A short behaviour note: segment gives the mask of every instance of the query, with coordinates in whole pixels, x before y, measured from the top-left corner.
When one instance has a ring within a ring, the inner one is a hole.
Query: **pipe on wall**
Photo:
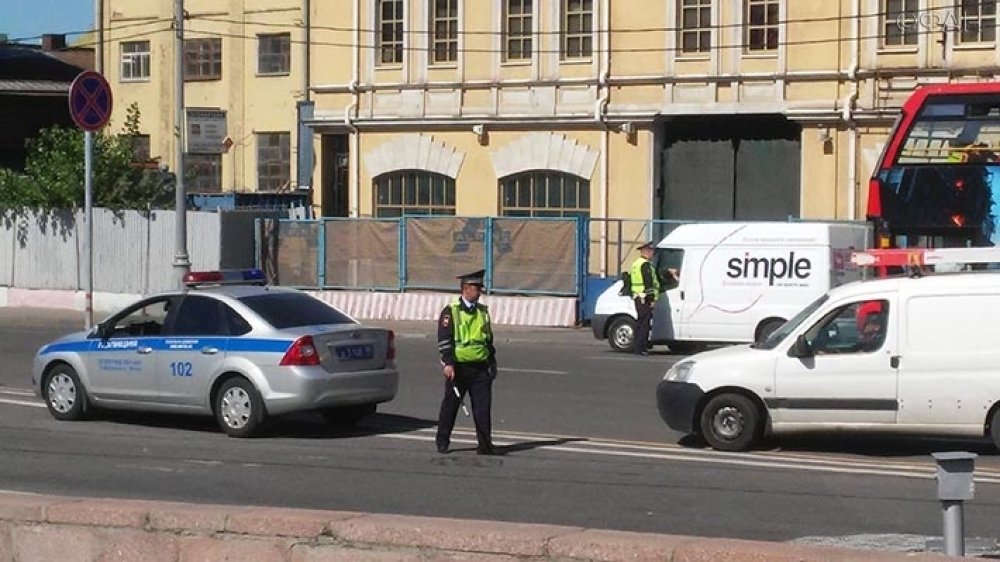
[[[597,44],[600,52],[598,59],[598,78],[597,91],[598,99],[595,104],[595,120],[601,128],[600,167],[600,192],[599,196],[601,224],[599,245],[600,249],[600,277],[606,277],[608,270],[608,229],[609,197],[609,157],[610,133],[607,120],[607,110],[609,102],[610,92],[608,81],[610,73],[610,50],[611,0],[604,0],[601,16],[602,23]]]
[[[852,7],[851,43],[852,53],[851,63],[847,73],[851,86],[851,91],[845,98],[842,105],[842,118],[846,126],[848,135],[847,209],[848,219],[855,220],[857,213],[857,174],[858,164],[857,160],[858,130],[853,114],[860,92],[859,76],[858,76],[860,53],[860,24],[861,4],[863,0],[853,0]]]
[[[361,144],[358,129],[353,124],[352,119],[356,118],[359,106],[360,98],[359,79],[360,75],[361,13],[361,2],[352,2],[353,33],[352,38],[352,78],[348,88],[352,96],[352,101],[345,111],[345,121],[353,143],[348,142],[352,160],[349,171],[350,182],[353,193],[350,215],[356,218],[360,216],[360,201],[361,197],[360,174],[360,168],[361,160],[360,156]]]

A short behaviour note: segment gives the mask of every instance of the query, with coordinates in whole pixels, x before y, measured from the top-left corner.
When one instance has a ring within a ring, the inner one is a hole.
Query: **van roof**
[[[832,228],[865,230],[867,226],[862,224],[806,222],[720,222],[686,224],[678,226],[657,244],[658,247],[722,245],[761,246],[786,245],[829,245]]]
[[[1000,291],[1000,271],[986,271],[932,273],[922,276],[912,277],[903,275],[877,279],[864,280],[850,283],[832,289],[829,293],[831,299],[862,297],[871,294],[881,292],[896,292],[902,295],[925,294],[947,294],[952,291],[988,289],[992,291]]]

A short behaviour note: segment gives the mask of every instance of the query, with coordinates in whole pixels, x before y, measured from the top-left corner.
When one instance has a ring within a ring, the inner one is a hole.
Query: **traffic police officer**
[[[651,260],[655,251],[655,246],[653,242],[647,242],[638,248],[640,255],[632,264],[630,269],[631,291],[636,308],[637,316],[637,324],[633,344],[633,353],[643,355],[648,353],[651,324],[656,299],[660,292],[660,281],[654,270]]]
[[[438,325],[438,344],[445,380],[445,391],[440,408],[436,442],[438,453],[448,453],[451,435],[459,407],[466,392],[470,395],[478,445],[477,455],[496,455],[491,438],[491,406],[492,384],[497,372],[496,358],[489,312],[486,306],[478,303],[483,285],[484,269],[458,277],[461,281],[461,297],[441,310]]]

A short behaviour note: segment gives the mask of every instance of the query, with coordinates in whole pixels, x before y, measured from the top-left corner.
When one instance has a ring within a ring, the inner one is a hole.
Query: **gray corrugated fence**
[[[154,211],[148,214],[132,211],[117,213],[104,209],[94,209],[93,254],[95,291],[117,293],[148,294],[176,287],[172,265],[175,252],[175,213],[171,211]],[[84,287],[81,278],[85,225],[82,211],[66,211],[14,219],[0,219],[0,285],[21,288],[80,290]],[[187,216],[188,248],[193,269],[210,269],[252,267],[254,254],[253,221],[258,214],[189,211]]]

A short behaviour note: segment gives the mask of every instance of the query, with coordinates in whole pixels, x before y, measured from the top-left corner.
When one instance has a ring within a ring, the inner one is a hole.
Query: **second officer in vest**
[[[631,292],[636,307],[637,321],[633,344],[633,353],[644,355],[648,353],[650,332],[654,306],[660,291],[660,281],[651,260],[655,252],[655,246],[653,242],[648,242],[638,248],[640,255],[632,264],[630,270]]]
[[[447,454],[450,444],[450,438],[461,401],[466,393],[470,395],[478,445],[477,453],[481,455],[492,455],[496,454],[491,438],[491,408],[492,384],[497,372],[496,356],[488,307],[479,303],[485,271],[482,270],[458,277],[461,281],[461,297],[444,308],[439,316],[438,329],[438,344],[445,380],[445,392],[441,403],[436,438],[437,451]]]

